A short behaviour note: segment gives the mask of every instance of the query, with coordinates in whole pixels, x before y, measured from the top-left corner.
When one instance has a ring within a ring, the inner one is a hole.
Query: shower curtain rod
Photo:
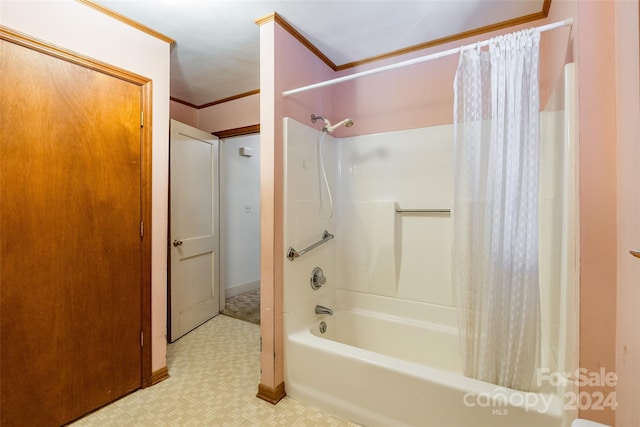
[[[317,88],[328,86],[347,81],[361,77],[408,66],[455,54],[473,48],[487,46],[489,43],[489,39],[481,42],[473,43],[472,44],[443,51],[385,66],[325,81],[282,92],[283,97]],[[538,32],[543,32],[566,26],[571,26],[573,23],[573,18],[569,18],[554,23],[532,28]]]

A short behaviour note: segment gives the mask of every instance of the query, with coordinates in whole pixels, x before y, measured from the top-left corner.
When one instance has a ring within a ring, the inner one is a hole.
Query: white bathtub
[[[423,427],[512,426],[525,427],[562,426],[562,401],[555,394],[525,393],[508,389],[465,377],[461,373],[457,334],[455,327],[438,325],[425,318],[408,318],[401,313],[424,312],[424,307],[414,307],[411,302],[387,299],[381,303],[392,309],[385,312],[375,305],[379,297],[362,302],[357,293],[339,292],[321,298],[316,302],[334,309],[334,316],[314,314],[314,305],[308,305],[285,315],[285,387],[288,395],[367,426],[418,426]],[[320,321],[326,322],[327,329],[323,335],[319,330]],[[444,310],[443,317],[451,316]]]

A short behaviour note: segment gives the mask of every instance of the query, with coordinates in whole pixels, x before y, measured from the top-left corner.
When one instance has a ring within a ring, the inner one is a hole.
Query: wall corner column
[[[285,396],[283,366],[283,262],[284,258],[283,239],[283,153],[282,126],[279,97],[276,91],[275,13],[255,21],[260,27],[260,108],[261,144],[260,179],[261,215],[260,220],[261,236],[260,259],[261,263],[260,282],[261,295],[260,318],[261,351],[260,358],[261,373],[257,397],[269,402],[275,404]]]

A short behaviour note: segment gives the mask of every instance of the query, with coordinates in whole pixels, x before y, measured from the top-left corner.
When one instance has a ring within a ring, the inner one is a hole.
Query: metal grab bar
[[[452,211],[449,209],[403,209],[397,208],[396,211],[398,213],[449,213]]]
[[[327,230],[324,230],[322,236],[322,240],[321,240],[306,248],[300,251],[296,251],[295,249],[291,247],[288,249],[287,258],[291,261],[301,256],[317,247],[326,242],[334,238],[334,235],[329,233]]]

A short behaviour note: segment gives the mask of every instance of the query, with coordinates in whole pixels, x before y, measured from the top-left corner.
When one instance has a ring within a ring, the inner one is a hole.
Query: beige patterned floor
[[[346,420],[326,413],[296,400],[286,397],[277,405],[272,405],[255,397],[259,380],[259,326],[251,323],[220,315],[168,346],[168,363],[170,378],[152,387],[138,391],[72,424],[74,427],[95,426],[150,426],[169,426],[173,427],[206,426],[357,426]]]

